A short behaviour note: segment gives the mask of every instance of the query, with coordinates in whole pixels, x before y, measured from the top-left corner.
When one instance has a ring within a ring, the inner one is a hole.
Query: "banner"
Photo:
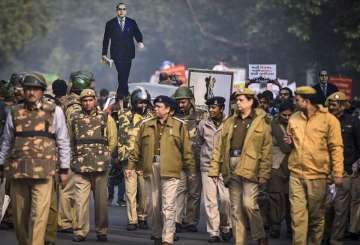
[[[338,76],[330,76],[329,78],[329,82],[335,85],[336,85],[339,90],[339,91],[343,92],[347,95],[349,99],[352,99],[352,86],[353,88],[352,82],[353,82],[351,78]]]
[[[272,80],[274,80],[277,78],[276,69],[276,65],[274,64],[249,64],[249,79],[255,79],[260,77]]]

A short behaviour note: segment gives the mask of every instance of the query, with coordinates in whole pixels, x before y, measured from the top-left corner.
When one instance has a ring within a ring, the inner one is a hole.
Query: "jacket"
[[[335,177],[343,177],[343,143],[340,124],[337,118],[330,113],[325,107],[320,106],[318,110],[311,118],[307,119],[305,115],[301,112],[296,112],[290,117],[287,130],[288,135],[291,136],[293,143],[293,148],[289,157],[289,169],[292,176],[305,179],[325,179],[332,172]]]
[[[222,173],[224,179],[224,183],[227,184],[232,175],[240,176],[249,180],[257,182],[259,178],[269,179],[270,177],[272,156],[271,149],[272,151],[272,140],[270,122],[265,112],[261,109],[255,109],[256,116],[247,132],[239,162],[236,166],[233,172],[230,172],[230,144],[237,115],[236,113],[232,116],[225,120],[218,143],[215,146],[209,171],[209,177],[219,176],[220,172]]]
[[[168,117],[165,128],[160,141],[160,173],[161,177],[171,177],[180,178],[180,172],[184,169],[191,175],[195,174],[195,165],[192,152],[188,129],[183,121],[174,117]],[[157,122],[157,118],[153,117],[146,120],[144,120],[141,126],[135,142],[133,151],[130,153],[128,165],[127,169],[138,169],[144,171],[144,175],[147,176],[151,175],[152,171],[152,166],[154,161],[155,133]]]

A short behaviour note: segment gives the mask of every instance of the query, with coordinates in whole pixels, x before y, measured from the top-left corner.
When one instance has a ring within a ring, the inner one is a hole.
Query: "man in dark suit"
[[[110,56],[114,61],[118,74],[118,85],[116,98],[118,100],[122,99],[129,94],[128,87],[128,79],[130,71],[132,59],[135,58],[135,52],[134,37],[137,42],[140,49],[144,48],[143,42],[143,38],[142,34],[139,29],[136,21],[126,16],[126,11],[127,5],[123,3],[120,3],[116,6],[117,16],[106,23],[105,31],[103,41],[102,55],[102,59],[104,62],[107,56],[109,42],[111,39],[110,50]]]
[[[334,93],[338,91],[338,89],[335,84],[328,83],[329,77],[328,79],[328,74],[326,70],[321,70],[319,73],[319,83],[313,86],[313,87],[316,91],[317,96],[318,100],[318,103],[324,105],[327,97]]]

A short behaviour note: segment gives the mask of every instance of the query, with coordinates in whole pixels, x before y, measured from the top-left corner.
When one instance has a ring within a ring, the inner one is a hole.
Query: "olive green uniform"
[[[199,123],[204,117],[203,112],[193,109],[191,109],[188,115],[178,117],[185,122],[189,130],[190,141],[192,146],[192,150],[195,161],[196,167],[196,171],[195,178],[190,180],[184,171],[182,171],[180,181],[177,188],[176,209],[176,223],[182,224],[182,223],[190,225],[197,225],[199,221],[200,217],[201,192],[202,190],[202,181],[200,169],[200,146],[196,144],[196,135],[197,127]]]
[[[189,175],[194,175],[195,169],[190,143],[188,130],[184,122],[173,117],[169,117],[164,125],[159,125],[157,118],[151,118],[144,121],[141,126],[133,150],[130,155],[129,160],[128,169],[139,169],[143,171],[145,179],[149,216],[152,222],[152,233],[154,237],[168,243],[173,244],[175,229],[175,221],[176,207],[175,203],[177,186],[179,182],[181,170],[185,169]]]
[[[111,153],[116,149],[117,143],[117,128],[114,120],[104,112],[95,109],[89,114],[82,112],[75,115],[70,122],[70,134],[73,156],[73,160],[71,167],[74,174],[75,189],[74,192],[75,199],[76,221],[74,232],[76,236],[86,237],[90,230],[89,209],[90,192],[94,192],[95,208],[95,215],[96,233],[99,235],[106,235],[108,226],[107,189],[107,184],[108,170],[111,158]]]
[[[8,115],[7,124],[5,128],[4,139],[0,156],[0,164],[2,164],[6,158],[7,154],[11,151],[9,162],[6,169],[11,179],[11,187],[10,194],[12,201],[12,206],[16,233],[19,244],[43,245],[45,240],[45,232],[49,213],[53,183],[53,177],[58,163],[57,156],[59,156],[60,164],[60,168],[69,168],[70,156],[69,138],[65,120],[62,110],[54,105],[42,100],[32,107],[24,103],[19,104],[11,108],[11,114]]]
[[[143,175],[143,172],[137,169],[138,170],[134,170],[130,176],[125,176],[125,191],[127,206],[128,224],[138,224],[138,221],[145,221],[147,216],[146,211],[146,202],[145,183]],[[119,121],[119,140],[118,145],[119,161],[128,161],[128,154],[133,150],[135,142],[142,120],[152,117],[150,112],[148,112],[143,115],[129,111],[119,111],[118,115]]]

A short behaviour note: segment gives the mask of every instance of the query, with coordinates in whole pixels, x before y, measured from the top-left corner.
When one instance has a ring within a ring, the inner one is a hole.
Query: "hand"
[[[262,185],[267,183],[267,179],[260,177],[258,180],[259,184]]]
[[[291,136],[287,135],[285,135],[283,139],[284,143],[291,145],[292,143],[292,141]]]
[[[343,183],[343,177],[334,177],[334,182],[337,187],[341,187]]]
[[[217,176],[213,176],[211,177],[215,184],[217,184],[219,181],[219,177]]]
[[[66,185],[68,181],[69,175],[68,173],[60,173],[59,176],[61,186],[62,190]]]
[[[102,63],[106,63],[107,56],[106,55],[102,55],[101,61]]]
[[[134,170],[125,169],[124,172],[125,177],[127,178],[132,176],[134,171]]]
[[[140,49],[144,49],[144,44],[141,42],[138,43],[138,48]]]

